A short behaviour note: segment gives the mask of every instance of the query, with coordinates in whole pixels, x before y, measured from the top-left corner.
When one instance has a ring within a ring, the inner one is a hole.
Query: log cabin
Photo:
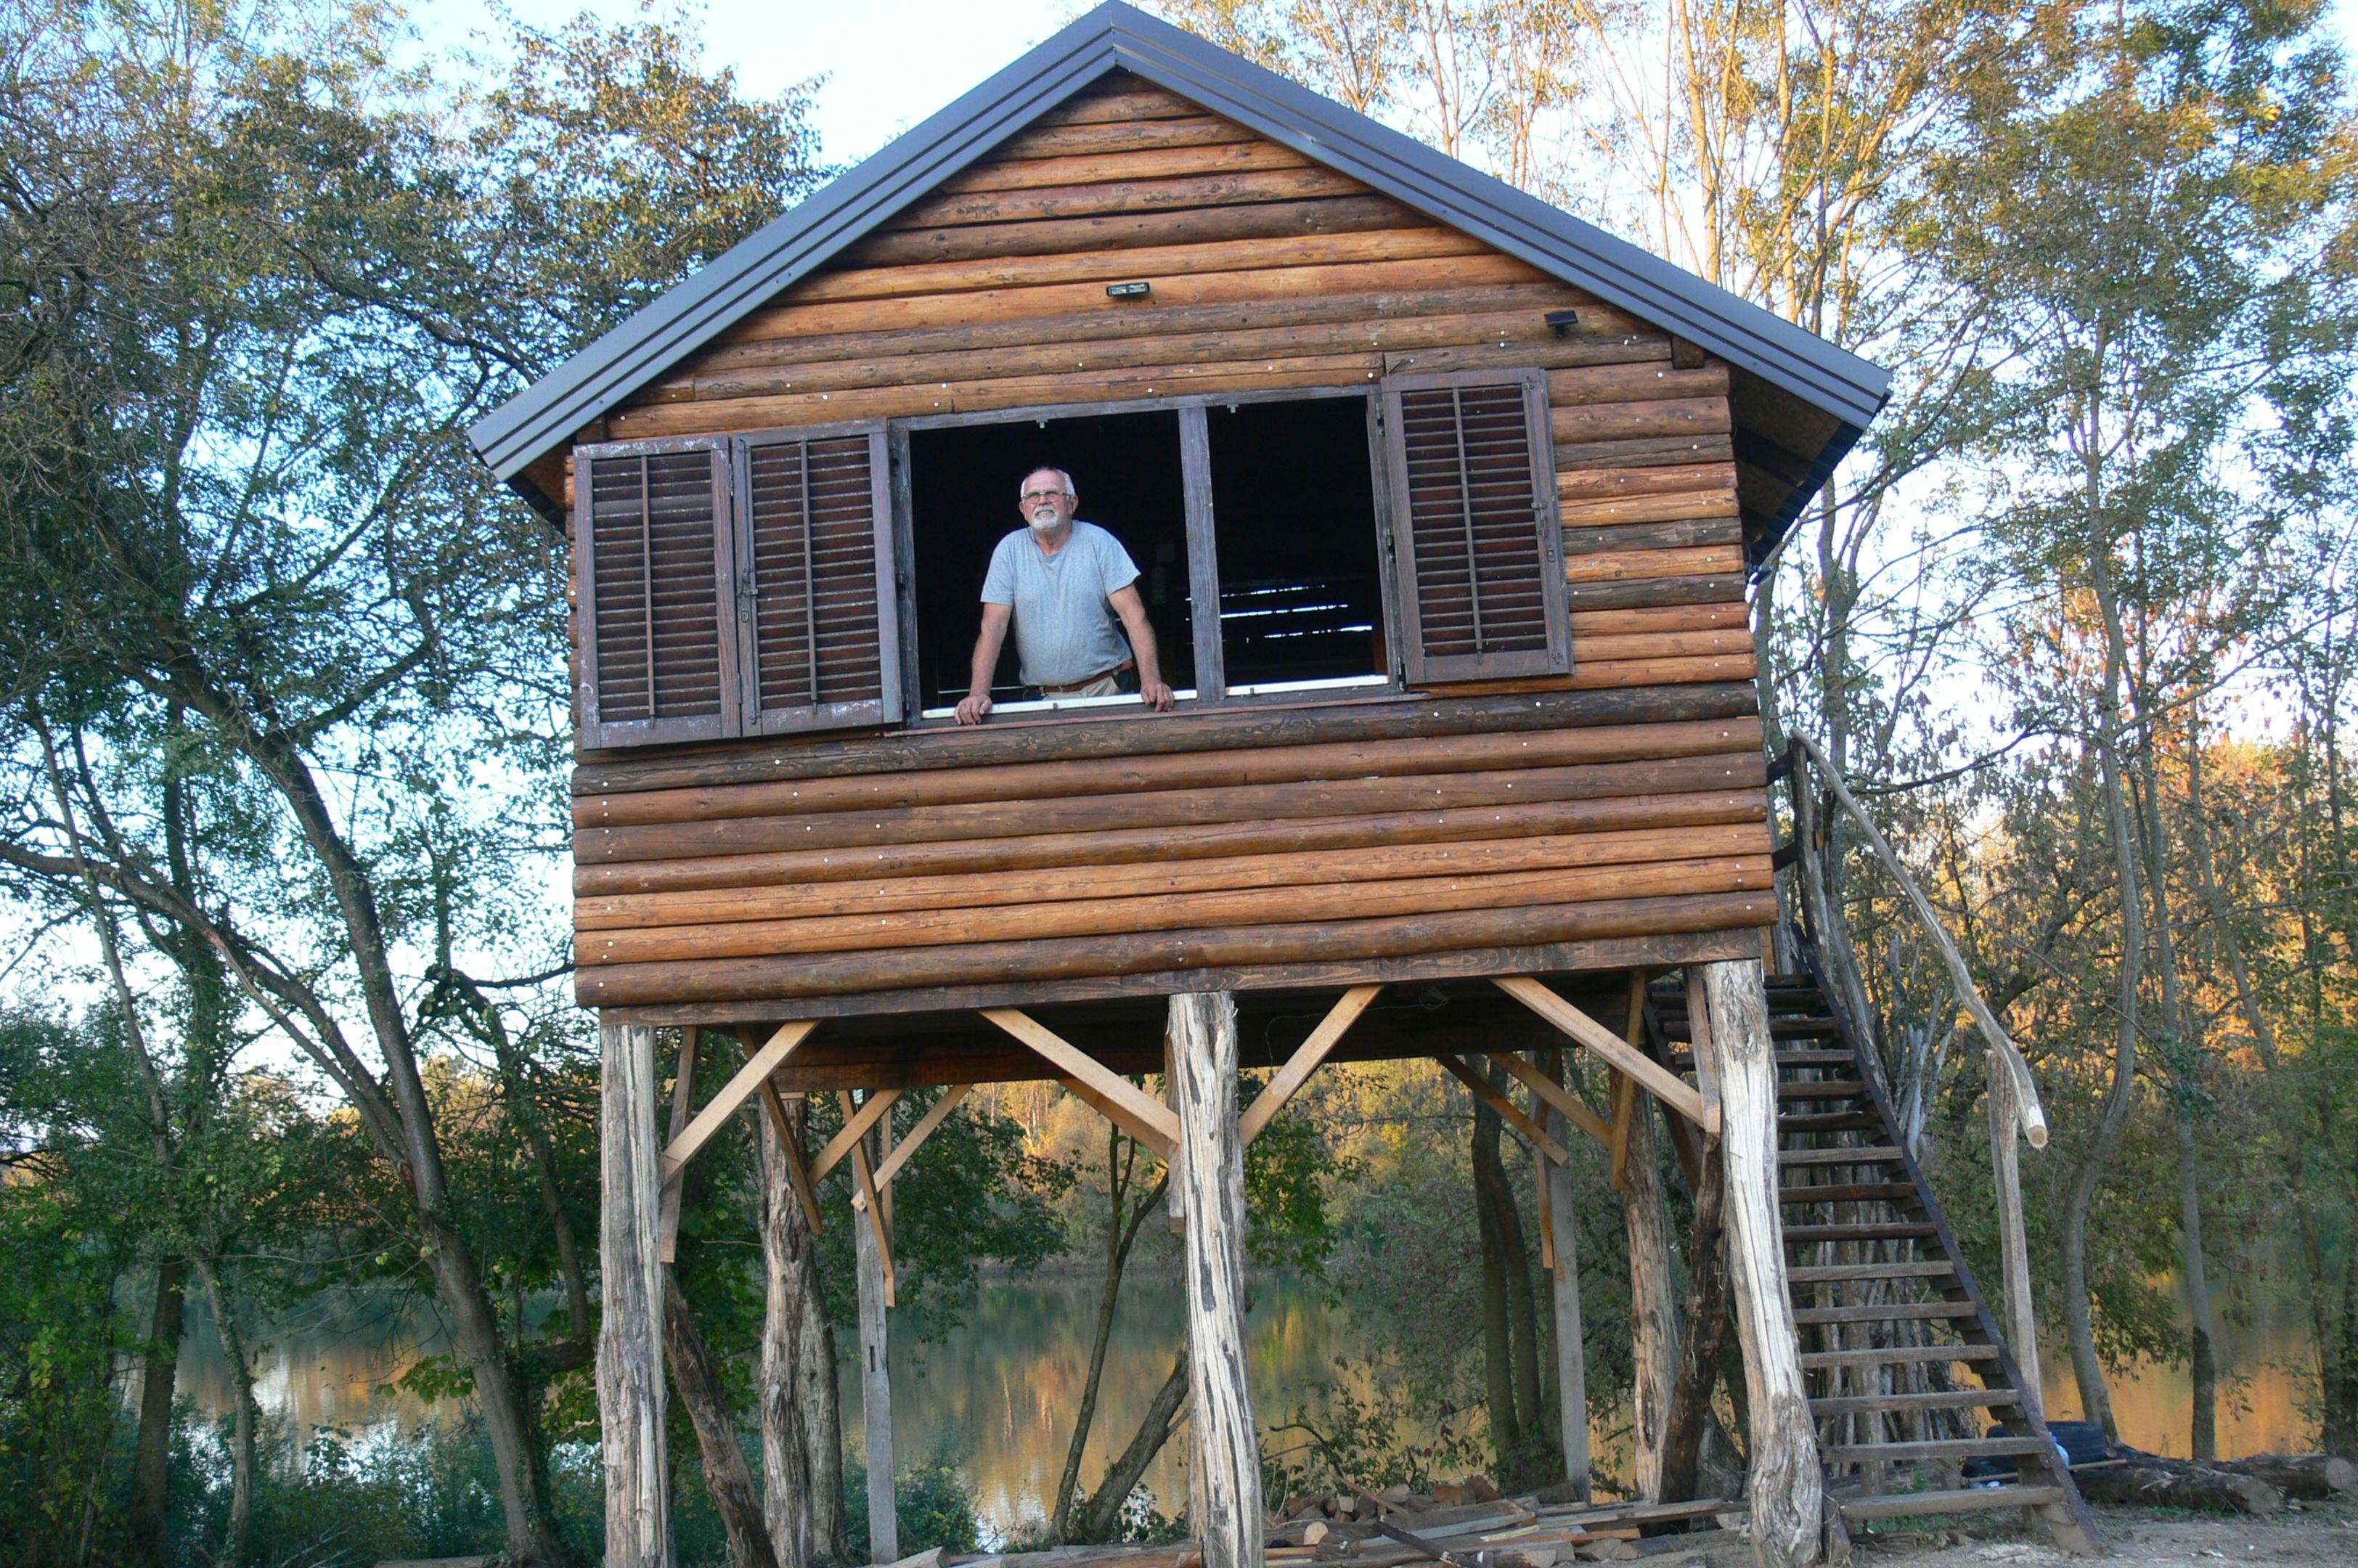
[[[1790,1262],[1793,1120],[1867,1125],[1784,1047],[1823,1030],[1764,977],[1779,908],[1747,581],[1878,411],[1888,384],[1877,367],[1583,222],[1123,4],[1094,10],[681,283],[483,421],[471,436],[495,475],[570,535],[574,579],[574,888],[578,1000],[599,1013],[604,1058],[601,1398],[611,1563],[666,1563],[660,1277],[683,1164],[743,1110],[769,1117],[803,1186],[848,1155],[858,1167],[866,1386],[879,1400],[891,1178],[970,1085],[1054,1078],[1169,1160],[1188,1254],[1194,1524],[1210,1568],[1263,1561],[1256,1426],[1242,1374],[1241,1150],[1322,1062],[1430,1055],[1550,1156],[1541,1200],[1568,1214],[1562,1147],[1576,1130],[1607,1141],[1631,1223],[1640,1488],[1658,1498],[1699,1416],[1676,1386],[1679,1321],[1652,1130],[1656,1114],[1728,1240],[1717,1314],[1744,1343],[1753,1539],[1763,1562],[1815,1562],[1844,1511],[1821,1506],[1833,1407],[1898,1409],[1826,1378],[1877,1352],[1803,1352]],[[1026,475],[1050,465],[1073,476],[1082,513],[1126,546],[1174,704],[1030,690],[1002,664],[986,723],[959,724],[984,572]],[[2076,1541],[2086,1522],[2066,1477],[2042,1471],[2034,1395],[1981,1399],[2011,1435],[2026,1484],[2004,1491]],[[1550,1047],[1591,1052],[1614,1088],[1603,1113],[1562,1087]],[[1966,1349],[2003,1348],[1958,1261],[1942,1263]],[[783,1108],[840,1096],[845,1135],[806,1152]],[[1563,1444],[1574,1487],[1586,1483],[1586,1426],[1572,1357]],[[936,1085],[950,1090],[891,1147],[894,1098]],[[744,1056],[699,1106],[694,1065],[733,1038]],[[673,1059],[670,1125],[658,1136],[658,1037]],[[892,1558],[890,1485],[873,1519],[881,1562]],[[1243,1109],[1242,1071],[1276,1072]]]

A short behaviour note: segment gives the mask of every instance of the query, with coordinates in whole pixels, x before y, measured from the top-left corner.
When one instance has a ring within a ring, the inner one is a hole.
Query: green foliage
[[[904,1556],[940,1547],[957,1553],[978,1551],[981,1536],[976,1498],[955,1463],[938,1454],[928,1461],[902,1466],[895,1477],[895,1511],[900,1550]],[[860,1563],[871,1561],[866,1472],[862,1465],[848,1460],[844,1468],[843,1501],[849,1562]]]

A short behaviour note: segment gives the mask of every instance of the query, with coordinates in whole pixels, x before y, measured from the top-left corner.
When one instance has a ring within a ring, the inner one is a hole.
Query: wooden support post
[[[888,1310],[891,1299],[882,1213],[873,1206],[871,1168],[865,1144],[854,1143],[857,1187],[871,1194],[867,1223],[854,1223],[866,1477],[871,1563],[889,1563],[899,1560],[895,1488],[896,1464],[889,1360]],[[849,1094],[842,1095],[847,1122],[852,1118]]]
[[[666,1144],[677,1137],[692,1113],[694,1083],[702,1030],[691,1025],[682,1030],[669,1119],[665,1135]],[[676,1248],[684,1182],[667,1181],[662,1192],[659,1229],[661,1260],[668,1265],[676,1261]]]
[[[1823,1536],[1822,1469],[1801,1363],[1781,1231],[1777,1148],[1777,1079],[1765,987],[1758,964],[1740,960],[1701,965],[1725,1115],[1721,1148],[1725,1165],[1724,1219],[1746,1376],[1750,1432],[1750,1504],[1755,1555],[1764,1568],[1795,1568],[1821,1561]]]
[[[597,1381],[605,1477],[605,1561],[614,1568],[670,1568],[672,1557],[665,1441],[665,1390],[661,1328],[660,1169],[655,1135],[655,1031],[650,1026],[601,1024],[600,1237],[602,1307],[597,1357]]]
[[[1640,1499],[1660,1502],[1664,1443],[1673,1398],[1680,1346],[1679,1309],[1672,1266],[1671,1228],[1661,1176],[1651,1098],[1633,1096],[1624,1184],[1620,1189],[1631,1276],[1634,1480]]]
[[[1538,1162],[1536,1174],[1545,1198],[1545,1228],[1552,1240],[1551,1309],[1554,1339],[1561,1440],[1567,1480],[1575,1501],[1586,1502],[1591,1495],[1591,1464],[1576,1216],[1572,1175],[1567,1162]],[[1560,1140],[1569,1138],[1564,1112],[1550,1098],[1549,1125]],[[1561,1073],[1561,1052],[1550,1051],[1546,1074],[1552,1084]]]
[[[850,1141],[849,1149],[855,1173],[851,1206],[865,1215],[869,1223],[855,1229],[873,1238],[881,1264],[883,1304],[888,1308],[896,1305],[896,1274],[889,1205],[881,1201],[880,1185],[875,1177],[875,1152],[882,1147],[885,1132],[878,1119],[899,1097],[898,1090],[870,1090],[866,1105],[856,1108],[849,1091],[838,1091],[848,1130],[856,1119],[862,1136]],[[833,1142],[844,1141],[841,1133]]]
[[[1169,1177],[1165,1184],[1169,1232],[1174,1235],[1184,1234],[1185,1224],[1184,1184],[1179,1178],[1174,1162],[1175,1153],[1166,1156],[1166,1166],[1170,1167]],[[1177,1110],[1177,1092],[1172,1036],[1167,1023],[1163,1043],[1163,1079],[1165,1101],[1175,1120]]]
[[[2024,1123],[2012,1076],[1995,1061],[1986,1062],[1987,1110],[1997,1212],[2007,1333],[2019,1377],[2020,1401],[2029,1415],[2043,1418],[2043,1390],[2019,1172],[2019,1151],[2016,1141]]]
[[[1200,1506],[1194,1522],[1206,1568],[1264,1568],[1264,1524],[1257,1423],[1246,1373],[1243,1145],[1238,1124],[1237,1024],[1233,998],[1224,991],[1174,995],[1169,1006],[1179,1124],[1177,1178],[1186,1186],[1185,1284],[1189,1335],[1190,1421]]]
[[[1627,1189],[1626,1173],[1631,1129],[1636,1108],[1634,1084],[1629,1076],[1608,1066],[1609,1099],[1612,1116],[1608,1135],[1608,1184],[1616,1191]]]
[[[1353,987],[1338,1000],[1246,1111],[1240,1121],[1241,1137],[1249,1146],[1299,1090],[1379,992],[1381,986]]]
[[[1724,1120],[1714,1054],[1711,1048],[1708,1010],[1704,1004],[1701,979],[1693,967],[1688,968],[1682,978],[1687,1000],[1693,1053],[1695,1064],[1697,1087],[1703,1107],[1702,1130],[1707,1138],[1715,1139],[1721,1137]]]

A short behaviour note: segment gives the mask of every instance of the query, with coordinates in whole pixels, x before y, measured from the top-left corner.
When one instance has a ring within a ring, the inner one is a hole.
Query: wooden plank
[[[659,1159],[665,1182],[676,1181],[681,1169],[708,1142],[763,1082],[809,1035],[817,1026],[816,1020],[797,1020],[780,1026],[682,1131],[671,1139]]]
[[[1382,989],[1378,985],[1351,988],[1339,999],[1247,1109],[1240,1123],[1243,1143],[1249,1146],[1301,1088]]]
[[[1492,1052],[1489,1058],[1526,1085],[1541,1101],[1593,1139],[1609,1147],[1612,1141],[1612,1129],[1575,1096],[1530,1061],[1512,1052]]]
[[[693,1085],[701,1030],[692,1025],[683,1031],[676,1061],[673,1097],[665,1135],[666,1142],[676,1138],[693,1114]],[[658,1236],[660,1259],[666,1264],[676,1262],[676,1243],[684,1184],[666,1181],[662,1193]]]
[[[1176,1143],[1179,1126],[1171,1109],[1065,1041],[1017,1009],[986,1009],[982,1015],[1100,1096],[1125,1109],[1129,1115],[1161,1137],[1165,1149]]]
[[[1238,927],[1503,907],[1544,902],[1556,903],[1773,887],[1773,867],[1766,854],[1460,876],[1429,877],[1129,898],[1070,900],[1049,903],[655,927],[579,934],[576,961],[590,966],[794,954],[838,953],[961,944],[983,940],[1024,941],[1194,928]]]
[[[849,1150],[855,1171],[855,1206],[865,1212],[870,1223],[865,1228],[873,1239],[882,1273],[884,1307],[896,1305],[896,1269],[893,1259],[890,1224],[879,1201],[877,1184],[863,1139],[867,1129],[900,1098],[897,1090],[871,1091],[865,1102],[856,1107],[849,1091],[838,1092],[838,1098],[847,1130],[859,1123],[860,1132],[850,1140]],[[824,1176],[825,1166],[817,1168],[819,1175]]]
[[[1495,984],[1551,1023],[1636,1079],[1666,1104],[1699,1125],[1703,1116],[1698,1092],[1536,979],[1527,977],[1496,979]]]
[[[1612,1116],[1607,1142],[1609,1153],[1607,1167],[1608,1184],[1616,1191],[1625,1190],[1628,1184],[1628,1164],[1630,1132],[1636,1104],[1636,1092],[1633,1081],[1627,1074],[1607,1067]]]
[[[1589,467],[1557,473],[1558,498],[1569,502],[1632,496],[1732,489],[1736,476],[1734,464],[1722,462],[1689,462],[1672,465],[1622,468]]]
[[[874,1171],[872,1179],[879,1189],[888,1190],[900,1171],[925,1141],[971,1092],[974,1085],[961,1084],[949,1087]],[[863,1194],[854,1195],[854,1206],[861,1206]]]
[[[1129,1136],[1168,1162],[1173,1158],[1173,1144],[1157,1128],[1138,1117],[1130,1104],[1111,1098],[1076,1078],[1065,1076],[1055,1080],[1081,1101]]]
[[[1702,1126],[1706,1136],[1716,1139],[1722,1135],[1723,1124],[1716,1053],[1712,1035],[1709,1009],[1704,1004],[1703,979],[1699,968],[1690,968],[1683,973],[1696,1084],[1703,1108]]]
[[[1475,1097],[1492,1108],[1550,1161],[1563,1164],[1570,1160],[1570,1152],[1541,1128],[1537,1121],[1490,1084],[1486,1076],[1454,1054],[1441,1054],[1433,1058],[1441,1066],[1461,1080]]]
[[[774,1076],[763,1080],[761,1092],[763,1105],[770,1119],[796,1200],[814,1238],[824,1233],[823,1214],[799,1140],[795,1137]]]
[[[854,1113],[847,1096],[844,1124],[811,1163],[810,1175],[814,1182],[821,1181],[849,1155],[860,1149],[861,1140],[871,1127],[889,1111],[900,1094],[899,1090],[885,1090],[871,1094]]]

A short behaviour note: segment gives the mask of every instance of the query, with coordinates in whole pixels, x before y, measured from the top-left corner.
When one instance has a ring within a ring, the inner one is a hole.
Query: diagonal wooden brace
[[[986,1009],[982,1015],[1039,1054],[1092,1093],[1080,1096],[1136,1137],[1140,1127],[1152,1131],[1152,1137],[1141,1139],[1167,1157],[1179,1138],[1178,1119],[1171,1108],[1017,1009]],[[1120,1108],[1130,1120],[1115,1116],[1109,1106]]]
[[[1442,1065],[1462,1080],[1476,1097],[1489,1106],[1549,1160],[1560,1164],[1569,1162],[1570,1152],[1550,1136],[1539,1123],[1490,1084],[1487,1077],[1455,1055],[1443,1054],[1435,1058]]]
[[[1127,1103],[1108,1098],[1090,1086],[1074,1077],[1061,1077],[1056,1080],[1064,1088],[1131,1138],[1146,1147],[1169,1164],[1175,1158],[1175,1145],[1163,1138],[1160,1130],[1137,1117]]]
[[[783,1100],[773,1079],[765,1079],[761,1087],[761,1098],[784,1159],[789,1180],[814,1238],[823,1233],[823,1219],[817,1193],[799,1141],[794,1132]]]
[[[1490,1059],[1527,1086],[1546,1105],[1563,1115],[1569,1122],[1602,1144],[1610,1145],[1612,1130],[1587,1105],[1530,1061],[1510,1052],[1492,1053]]]
[[[1239,1119],[1240,1138],[1248,1147],[1301,1088],[1382,989],[1374,985],[1352,988],[1345,993]]]
[[[957,1085],[948,1088],[882,1161],[878,1165],[873,1175],[874,1184],[880,1191],[889,1191],[892,1183],[918,1148],[972,1091],[973,1085]],[[856,1192],[852,1200],[855,1207],[865,1208],[865,1195]]]
[[[700,1044],[701,1029],[691,1025],[683,1031],[677,1059],[673,1098],[665,1137],[667,1141],[676,1138],[692,1115],[694,1081]],[[660,1260],[665,1263],[676,1263],[676,1240],[684,1184],[678,1181],[666,1181],[662,1187],[658,1226]]]
[[[685,1166],[818,1025],[815,1020],[790,1022],[780,1028],[746,1063],[665,1148],[660,1160],[664,1181],[675,1182]]]
[[[1494,984],[1650,1091],[1665,1104],[1701,1127],[1705,1122],[1704,1107],[1699,1091],[1650,1058],[1642,1050],[1619,1037],[1538,980],[1529,977],[1496,978]]]
[[[845,1125],[826,1146],[813,1163],[810,1173],[814,1183],[823,1180],[846,1156],[859,1147],[863,1135],[897,1102],[902,1091],[893,1088],[871,1091],[864,1104],[855,1108],[848,1094],[840,1095]]]
[[[882,1270],[885,1307],[896,1306],[896,1270],[893,1259],[891,1227],[877,1198],[877,1190],[864,1140],[855,1133],[849,1144],[855,1173],[855,1202],[865,1210],[873,1229]],[[870,1125],[875,1118],[868,1113],[882,1114],[899,1096],[898,1090],[871,1091],[866,1105],[856,1108],[849,1091],[838,1091],[847,1133],[864,1117]],[[838,1142],[843,1141],[843,1134],[838,1134]]]

